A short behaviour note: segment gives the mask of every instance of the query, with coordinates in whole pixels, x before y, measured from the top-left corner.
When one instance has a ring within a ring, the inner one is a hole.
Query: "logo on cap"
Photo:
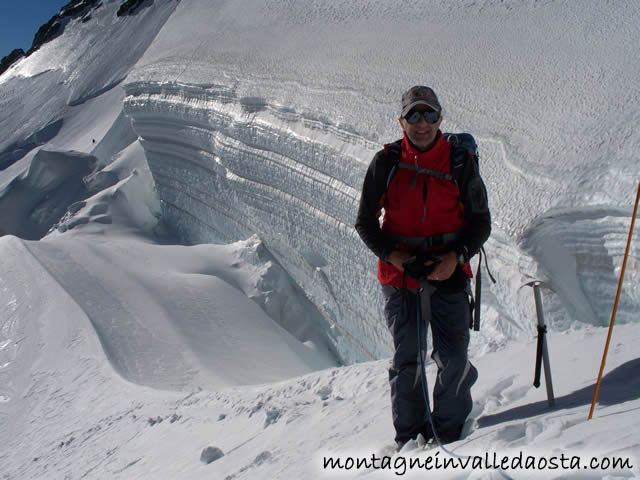
[[[441,106],[435,93],[431,88],[424,86],[414,86],[402,95],[402,116],[404,116],[416,105],[422,104],[427,106],[438,112],[441,112]]]

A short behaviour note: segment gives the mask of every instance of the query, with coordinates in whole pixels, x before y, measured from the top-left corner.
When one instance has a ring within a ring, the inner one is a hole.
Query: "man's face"
[[[411,142],[418,150],[425,151],[430,149],[434,144],[442,119],[440,115],[435,123],[428,123],[421,113],[432,110],[430,108],[424,105],[416,105],[405,117],[401,117],[399,120],[403,130]],[[411,124],[406,120],[414,112],[418,112],[421,114],[417,123]]]

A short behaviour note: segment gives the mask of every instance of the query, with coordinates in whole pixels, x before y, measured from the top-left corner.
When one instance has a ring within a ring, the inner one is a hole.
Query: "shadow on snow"
[[[591,404],[595,388],[595,384],[586,387],[561,397],[556,397],[556,404],[554,408],[550,409],[546,400],[510,409],[499,413],[478,418],[478,427],[485,427],[519,419],[529,418],[555,410],[568,409]],[[640,358],[625,363],[603,376],[598,397],[598,404],[607,406],[619,404],[640,398],[640,377],[637,373],[640,369]]]

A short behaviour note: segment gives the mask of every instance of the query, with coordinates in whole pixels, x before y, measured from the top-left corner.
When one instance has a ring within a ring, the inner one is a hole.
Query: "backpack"
[[[461,189],[461,178],[465,162],[474,161],[479,171],[479,156],[477,150],[477,144],[473,136],[468,133],[443,133],[444,139],[451,144],[450,174],[424,169],[416,169],[416,171],[452,181]],[[488,266],[487,256],[483,246],[479,253],[479,260],[475,278],[475,294],[471,294],[471,302],[472,318],[470,326],[474,331],[478,331],[480,326],[481,288],[481,267],[483,255],[487,272],[491,281],[495,284],[496,280],[491,273]],[[385,153],[394,163],[385,182],[387,191],[400,164],[401,150],[401,143],[398,141],[391,144],[385,145]]]

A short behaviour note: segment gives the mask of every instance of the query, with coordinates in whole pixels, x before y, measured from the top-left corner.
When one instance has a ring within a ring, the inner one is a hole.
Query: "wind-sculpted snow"
[[[0,189],[0,215],[3,219],[0,228],[0,235],[12,234],[27,239],[41,239],[64,213],[68,205],[89,195],[91,185],[85,180],[97,163],[96,157],[78,152],[57,152],[41,149],[33,158],[27,171],[16,177],[5,187]]]
[[[163,206],[165,218],[189,242],[228,241],[258,233],[269,249],[300,285],[333,326],[332,339],[346,362],[380,357],[389,353],[386,331],[379,320],[380,298],[375,283],[374,257],[363,247],[353,228],[365,166],[361,159],[371,157],[373,150],[369,142],[315,119],[306,118],[292,112],[245,99],[234,99],[227,91],[177,85],[158,85],[139,83],[128,85],[125,110],[132,117],[134,128],[141,137]],[[255,105],[260,105],[261,113],[253,112]]]
[[[559,300],[564,309],[564,314],[554,316],[559,327],[568,326],[573,318],[585,323],[603,326],[608,325],[620,275],[628,234],[630,212],[620,208],[591,208],[582,210],[554,211],[535,221],[523,238],[523,247],[540,260],[541,273],[548,281],[552,302]],[[616,320],[623,323],[638,321],[638,310],[640,306],[640,243],[637,238],[631,244]],[[557,309],[557,303],[551,307]]]

